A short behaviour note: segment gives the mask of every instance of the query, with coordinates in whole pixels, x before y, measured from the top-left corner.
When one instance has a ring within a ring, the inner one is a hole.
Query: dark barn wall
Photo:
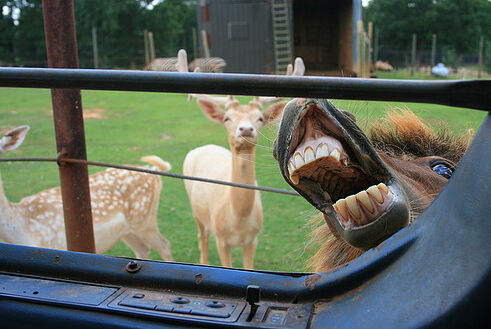
[[[228,64],[224,72],[245,73],[273,73],[275,69],[274,44],[270,1],[264,0],[200,0],[198,8],[198,34],[200,41],[200,56],[204,56],[201,30],[205,29],[208,33],[211,56],[216,56],[224,58]],[[293,48],[293,59],[299,56],[303,58],[306,66],[306,74],[313,75],[327,75],[350,76],[356,72],[357,48],[357,21],[361,19],[361,0],[288,0],[290,4],[290,24],[293,28],[292,44]]]
[[[339,34],[338,7],[337,2],[329,1],[300,1],[296,0],[293,5],[294,25],[294,54],[303,58],[308,70],[324,70],[328,68],[336,67],[338,62],[338,41],[337,39]]]
[[[349,74],[353,69],[353,1],[349,0],[332,0],[328,1],[316,0],[296,0],[293,4],[294,30],[294,55],[302,57],[305,63],[307,72],[311,74]]]
[[[356,31],[355,27],[358,19],[355,19],[356,6],[350,1],[340,1],[339,13],[341,18],[339,22],[339,41],[338,64],[341,71],[341,75],[351,75],[351,73],[355,72],[355,64],[353,54],[356,49],[353,36],[354,36],[353,32]]]
[[[207,1],[210,23],[201,25],[205,26],[209,34],[210,51],[210,55],[224,58],[227,63],[225,72],[244,73],[271,73],[274,68],[274,63],[270,9],[268,1],[250,0],[218,0],[213,1]],[[203,51],[200,56],[204,56]]]

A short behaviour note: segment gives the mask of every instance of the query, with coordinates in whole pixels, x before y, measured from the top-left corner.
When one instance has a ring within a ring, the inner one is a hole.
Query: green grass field
[[[85,123],[88,159],[121,164],[142,164],[139,160],[141,156],[155,154],[168,161],[173,165],[172,173],[182,173],[182,162],[187,152],[195,147],[212,143],[228,147],[225,129],[205,118],[195,103],[188,103],[186,94],[94,91],[82,91],[84,113],[96,115],[100,118],[86,118]],[[301,197],[262,192],[262,198],[265,218],[255,259],[255,268],[262,270],[287,271],[302,271],[306,260],[314,251],[307,245],[309,229],[306,225],[307,220],[317,213]],[[17,150],[7,153],[3,157],[56,157],[56,151],[50,91],[42,89],[24,89],[0,88],[0,127],[2,131],[24,124],[30,125],[31,129],[24,143]],[[171,242],[174,259],[179,262],[196,263],[199,259],[197,232],[182,180],[162,177],[163,186],[158,217],[161,233]],[[432,124],[447,123],[456,134],[470,128],[477,129],[485,116],[484,112],[455,108],[449,111],[443,106],[419,104],[405,104],[378,102],[333,101],[338,107],[355,113],[362,127],[382,116],[385,110],[395,107],[409,107]],[[0,167],[7,199],[14,202],[45,189],[59,185],[57,166],[53,163],[1,162]],[[273,126],[263,128],[257,149],[257,179],[260,185],[288,189],[280,174],[271,150],[277,127]],[[134,257],[131,251],[121,241],[107,254],[128,257]],[[213,239],[210,245],[210,260],[213,265],[220,265]],[[235,250],[233,254],[233,265],[242,267],[241,250]],[[91,174],[104,169],[96,167],[90,167]],[[156,252],[152,250],[151,259],[160,259]]]

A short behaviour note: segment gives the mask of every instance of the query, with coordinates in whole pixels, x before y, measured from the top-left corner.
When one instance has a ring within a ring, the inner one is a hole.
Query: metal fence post
[[[63,204],[67,245],[68,250],[88,252],[95,252],[95,248],[88,178],[88,169],[86,164],[65,163],[59,166],[60,181]],[[79,68],[75,29],[73,0],[42,0],[48,63],[48,66],[54,68]],[[82,111],[81,94],[79,89],[52,89],[52,99],[55,131],[58,153],[74,159],[86,159],[86,152],[83,117]]]

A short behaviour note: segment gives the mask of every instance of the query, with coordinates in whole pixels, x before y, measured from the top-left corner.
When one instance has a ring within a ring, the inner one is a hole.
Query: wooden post
[[[154,60],[156,56],[155,53],[154,41],[153,34],[152,32],[148,32],[148,39],[149,49],[150,57],[150,61]]]
[[[357,50],[358,55],[357,62],[357,71],[358,77],[362,77],[363,75],[363,64],[362,66],[363,60],[362,56],[363,50],[363,45],[362,41],[363,37],[363,23],[360,19],[357,23],[357,30],[358,40],[357,44],[358,52]]]
[[[364,78],[369,78],[370,76],[370,44],[369,39],[366,32],[364,34]]]
[[[149,47],[148,40],[148,31],[146,28],[144,31],[144,44],[145,60],[145,64],[148,64],[150,61]]]
[[[431,58],[431,62],[430,64],[432,69],[436,64],[436,34],[432,34],[432,43]],[[431,72],[431,69],[430,70]]]
[[[88,168],[86,164],[63,163],[59,166],[60,184],[63,205],[67,250],[95,253],[95,247],[89,185]],[[61,0],[43,0],[42,2],[48,65],[51,68],[79,68],[73,1]],[[63,157],[86,160],[86,148],[82,110],[81,93],[79,89],[51,89],[57,152]]]
[[[210,51],[209,47],[207,33],[205,29],[201,30],[202,40],[203,48],[205,56],[205,58],[209,58],[210,56]]]
[[[411,62],[411,68],[410,75],[413,76],[416,65],[416,53],[417,37],[415,33],[413,33],[412,38],[412,43]]]
[[[375,32],[375,37],[374,54],[374,58],[373,62],[376,63],[378,60],[379,42],[379,38],[378,29],[376,29]]]
[[[98,55],[97,36],[97,31],[96,27],[92,27],[92,34],[93,52],[93,56],[94,68],[97,69],[98,67]]]
[[[197,36],[197,31],[195,27],[193,27],[192,30],[193,49],[193,58],[196,59],[197,57],[197,43],[198,45]]]
[[[373,48],[372,49],[373,41],[373,22],[369,22],[368,25],[368,36],[369,42],[368,46],[367,61],[368,68],[367,69],[367,77],[370,77],[370,72],[372,68],[372,64]]]
[[[480,40],[479,47],[479,51],[478,68],[478,78],[481,78],[481,72],[483,69],[483,61],[484,41],[484,37],[481,37]]]

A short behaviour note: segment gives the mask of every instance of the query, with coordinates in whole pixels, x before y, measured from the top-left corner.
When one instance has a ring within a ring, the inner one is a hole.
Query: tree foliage
[[[153,32],[157,57],[175,56],[179,48],[193,49],[192,31],[196,26],[196,1],[176,0],[163,0],[154,5],[152,0],[76,0],[74,3],[77,38],[81,67],[93,67],[93,52],[92,29],[96,27],[99,62],[104,67],[141,67],[144,63],[144,29]],[[28,65],[41,66],[46,65],[46,57],[42,7],[42,0],[0,0],[0,8],[5,8],[3,13],[0,17],[0,63],[15,65]],[[19,15],[13,14],[15,10]]]
[[[487,40],[491,40],[491,1],[487,0],[372,0],[364,13],[364,21],[372,21],[379,34],[380,43],[382,47],[393,49],[411,49],[412,34],[416,32],[418,39],[418,49],[430,49],[432,34],[436,34],[440,47],[445,47],[461,54],[471,52],[477,53],[480,38],[483,37]]]

